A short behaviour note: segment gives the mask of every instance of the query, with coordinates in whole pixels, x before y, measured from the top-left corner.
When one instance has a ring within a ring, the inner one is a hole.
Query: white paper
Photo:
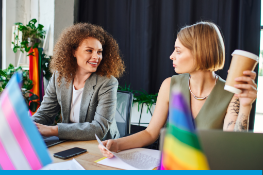
[[[120,159],[116,157],[114,157],[110,159],[108,158],[106,158],[98,162],[97,163],[108,166],[117,168],[127,170],[138,170],[138,169],[131,166],[127,164]]]
[[[69,161],[57,163],[51,164],[48,165],[41,169],[42,170],[86,170],[74,159]]]
[[[111,166],[116,167],[118,164],[118,167],[116,168],[127,169],[123,167],[119,167],[118,163],[116,163],[117,160],[118,159],[131,166],[136,169],[142,169],[149,170],[153,169],[159,165],[160,161],[160,157],[161,153],[159,150],[155,150],[143,148],[135,148],[133,149],[122,151],[118,153],[112,152],[110,151],[117,159],[113,161],[112,160],[112,165],[108,164],[107,166]],[[105,149],[109,151],[103,144],[102,143],[99,138],[95,135],[97,140]],[[107,160],[103,159],[107,162],[105,163],[110,163],[111,158]],[[100,163],[104,160],[101,161],[97,163]]]

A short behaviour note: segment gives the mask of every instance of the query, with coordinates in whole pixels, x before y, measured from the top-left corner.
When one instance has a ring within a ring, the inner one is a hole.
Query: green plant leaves
[[[19,49],[23,54],[24,52],[24,51],[28,53],[30,50],[28,39],[30,38],[30,41],[34,41],[43,39],[44,38],[46,33],[43,29],[44,29],[44,26],[42,24],[38,24],[36,28],[37,19],[33,19],[29,21],[27,25],[23,25],[23,24],[19,22],[18,22],[14,24],[18,25],[18,30],[22,32],[22,39],[21,46],[15,45],[15,43],[11,43],[14,45],[13,52],[16,53]],[[38,42],[39,43],[34,43],[33,48],[37,48],[38,47],[40,43]],[[15,40],[19,40],[19,38],[16,34],[15,39]],[[15,47],[16,46],[18,47]]]
[[[24,32],[22,31],[27,31],[28,29],[25,25],[24,27],[22,23],[20,26],[19,24],[18,30]]]
[[[27,70],[23,70],[22,67],[15,68],[12,64],[9,64],[8,68],[3,70],[0,69],[0,82],[1,80],[0,88],[0,92],[2,92],[8,83],[13,74],[18,71],[22,71],[23,78],[22,93],[26,103],[31,111],[35,112],[39,103],[37,100],[40,98],[35,94],[29,91],[33,88],[33,84],[32,80],[29,79],[29,71]]]
[[[37,48],[40,43],[35,43],[33,47],[33,48]]]
[[[29,47],[25,46],[25,51],[28,52],[29,52],[31,47]],[[33,52],[32,51],[32,53],[33,53]]]
[[[24,25],[20,22],[15,22],[17,23],[13,23],[16,25]]]
[[[22,45],[26,46],[29,42],[26,40],[24,41],[22,41],[21,44]]]
[[[131,89],[129,84],[129,86],[127,86],[126,83],[124,87],[120,86],[119,85],[118,90],[122,91],[126,91],[130,92],[134,94],[134,97],[133,104],[136,103],[138,103],[138,112],[140,107],[144,102],[147,106],[147,114],[148,112],[152,106],[152,105],[156,103],[157,99],[158,93],[154,94],[148,94],[145,90],[141,91],[136,91]]]
[[[0,69],[0,76],[2,76],[6,78],[7,78],[7,76],[5,72]]]
[[[34,52],[29,53],[27,56],[32,56],[30,55],[34,56]]]
[[[133,93],[135,92],[130,88],[130,84],[128,87],[125,83],[125,86],[124,87],[120,86],[118,86],[118,90],[123,91],[127,91]]]
[[[33,100],[37,100],[38,98],[38,96],[34,94],[28,98],[30,101]]]
[[[29,106],[29,109],[33,112],[35,112],[37,108],[38,104],[37,102],[31,102]]]
[[[34,24],[36,24],[37,20],[34,18],[35,19],[31,19],[29,22],[29,23]]]
[[[13,49],[14,54],[15,53],[17,52],[17,48],[15,46]]]
[[[40,31],[45,27],[41,24],[38,24],[37,30]]]
[[[14,67],[11,63],[10,65],[9,63],[8,70],[10,70],[14,69]]]
[[[41,68],[43,71],[44,77],[48,80],[51,78],[52,74],[50,71],[49,66],[49,62],[50,64],[51,57],[46,58],[48,57],[43,53],[42,52],[41,59]]]

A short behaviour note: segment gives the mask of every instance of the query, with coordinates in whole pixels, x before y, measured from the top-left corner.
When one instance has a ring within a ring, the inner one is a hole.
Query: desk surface
[[[98,147],[98,142],[95,140],[91,140],[93,141],[67,141],[57,145],[53,146],[48,149],[52,157],[54,163],[62,162],[71,160],[74,158],[84,169],[89,170],[117,170],[117,168],[109,167],[93,162],[103,157]],[[57,158],[53,156],[54,153],[69,149],[74,147],[78,147],[82,148],[87,149],[87,152],[71,158],[65,160]]]

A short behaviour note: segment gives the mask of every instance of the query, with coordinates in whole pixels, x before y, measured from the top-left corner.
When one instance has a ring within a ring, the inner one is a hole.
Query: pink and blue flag
[[[0,161],[0,169],[7,170],[13,170],[17,169],[22,170],[37,170],[52,162],[52,160],[49,154],[45,144],[42,138],[35,125],[31,119],[28,112],[29,111],[21,92],[22,80],[22,72],[18,72],[13,75],[8,84],[2,93],[0,99]]]

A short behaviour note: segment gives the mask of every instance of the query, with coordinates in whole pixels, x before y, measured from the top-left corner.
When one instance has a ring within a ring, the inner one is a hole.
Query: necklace
[[[189,79],[188,84],[190,93],[191,93],[196,100],[201,100],[199,101],[204,100],[210,95],[208,95],[204,97],[199,97],[195,96],[191,90],[190,85],[190,78],[191,78],[189,75]],[[215,86],[218,78],[218,75],[215,74],[216,79],[215,82]]]

